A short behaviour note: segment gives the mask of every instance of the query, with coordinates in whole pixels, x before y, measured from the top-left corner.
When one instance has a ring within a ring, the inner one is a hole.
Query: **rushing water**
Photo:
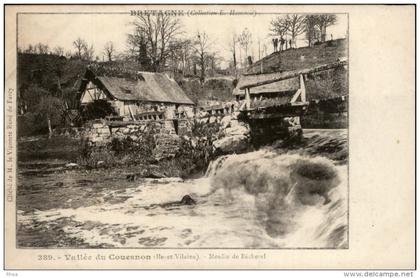
[[[76,239],[74,248],[83,242],[84,246],[135,247],[233,248],[347,248],[347,167],[320,156],[286,153],[281,154],[269,149],[262,149],[251,153],[221,157],[211,163],[204,178],[183,181],[179,178],[155,179],[142,179],[127,187],[107,190],[98,200],[91,204],[74,208],[55,208],[26,212],[18,210],[18,221],[21,229],[31,229],[42,226],[46,229],[58,230],[67,238]],[[196,205],[180,205],[170,202],[179,201],[185,195],[189,195],[196,201]],[[70,245],[58,242],[55,246],[66,246]],[[76,179],[77,172],[72,172],[72,179]],[[115,184],[119,180],[107,181]],[[121,200],[117,202],[110,202],[106,200]]]

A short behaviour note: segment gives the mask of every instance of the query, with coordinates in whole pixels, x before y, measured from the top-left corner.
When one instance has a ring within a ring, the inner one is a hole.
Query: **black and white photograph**
[[[77,270],[250,269],[312,270],[317,269],[390,269],[409,270],[415,268],[415,134],[415,5],[192,4],[97,4],[30,5],[12,4],[5,6],[4,127],[4,252],[7,269]],[[382,277],[371,271],[356,277]]]
[[[18,14],[17,89],[18,166],[17,203],[17,244],[19,248],[267,248],[348,248],[348,140],[348,18],[347,14],[285,13],[227,15],[175,12],[133,10],[130,15],[74,14]]]

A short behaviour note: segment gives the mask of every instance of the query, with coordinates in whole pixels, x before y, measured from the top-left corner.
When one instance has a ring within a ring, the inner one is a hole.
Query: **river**
[[[206,175],[201,178],[186,180],[178,178],[142,179],[132,182],[125,180],[126,172],[104,171],[65,171],[31,175],[25,174],[25,169],[20,169],[18,199],[18,244],[23,247],[59,247],[166,248],[348,248],[348,218],[348,170],[346,161],[336,159],[339,150],[331,146],[346,146],[347,130],[308,130],[303,134],[310,139],[304,150],[279,150],[267,147],[250,153],[220,157],[209,165]],[[175,203],[188,194],[197,204],[183,205]]]

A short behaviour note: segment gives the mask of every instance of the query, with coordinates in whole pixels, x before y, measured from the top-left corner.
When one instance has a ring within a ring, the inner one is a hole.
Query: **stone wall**
[[[180,136],[191,133],[191,124],[186,120],[177,120],[178,126],[178,135],[175,128],[175,121],[171,120],[149,121],[126,122],[128,123],[100,120],[96,120],[86,124],[82,136],[92,145],[98,147],[104,146],[116,138],[121,140],[129,137],[134,141],[140,140],[143,135],[153,135],[154,146],[150,146],[153,148],[153,156],[157,161],[168,158],[173,158],[179,150],[180,140],[181,142]]]
[[[147,133],[160,134],[176,134],[173,120],[146,121],[128,122],[111,122],[103,120],[96,120],[86,124],[83,133],[83,137],[88,140],[88,141],[97,145],[105,144],[111,142],[113,138],[117,138],[121,139],[126,137],[130,137],[131,139],[136,140],[143,134]]]

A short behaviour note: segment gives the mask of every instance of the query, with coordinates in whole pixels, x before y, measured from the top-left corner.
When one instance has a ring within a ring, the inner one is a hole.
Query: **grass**
[[[311,47],[304,47],[295,49],[291,49],[281,52],[273,53],[254,63],[248,71],[248,73],[261,73],[261,62],[263,65],[263,73],[273,72],[281,70],[287,71],[308,68],[319,65],[336,62],[338,58],[347,57],[347,42],[345,39],[333,40],[332,43],[327,42],[322,44]]]

